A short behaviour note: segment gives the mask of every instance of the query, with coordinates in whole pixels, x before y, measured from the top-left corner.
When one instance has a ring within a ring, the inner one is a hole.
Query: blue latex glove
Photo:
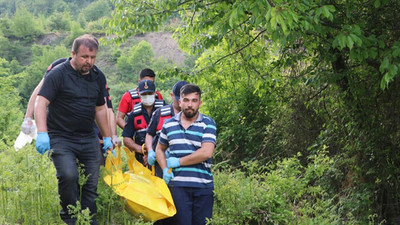
[[[179,158],[173,157],[171,157],[167,159],[167,167],[172,168],[180,167],[180,165]]]
[[[156,159],[156,155],[154,150],[150,150],[148,153],[148,164],[152,166],[156,165],[155,164]]]
[[[41,154],[42,155],[48,150],[50,149],[50,140],[47,132],[39,132],[37,133],[36,144],[36,148],[37,152]]]
[[[166,150],[165,152],[166,158],[169,158],[170,156],[169,150]]]
[[[111,137],[103,137],[103,148],[102,148],[105,153],[107,153],[107,151],[113,147],[113,145],[111,141]]]
[[[172,171],[170,172],[172,173],[168,173],[169,168],[167,167],[166,166],[163,170],[163,178],[167,185],[171,179],[174,178],[174,175]]]

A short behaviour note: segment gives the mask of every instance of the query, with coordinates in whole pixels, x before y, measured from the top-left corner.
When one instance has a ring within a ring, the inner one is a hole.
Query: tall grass
[[[55,225],[63,223],[59,216],[60,209],[59,198],[57,187],[56,171],[50,159],[47,155],[42,156],[37,153],[34,146],[30,145],[16,152],[13,147],[0,150],[0,224],[23,224],[36,225],[48,224]],[[135,218],[124,210],[124,205],[100,177],[98,188],[99,197],[97,202],[98,206],[98,214],[97,216],[99,224],[129,224],[133,225],[146,224],[151,224]],[[79,204],[72,209],[79,208]],[[86,212],[82,212],[83,217]]]
[[[11,147],[4,150],[0,150],[0,185],[1,189],[0,196],[0,224],[62,224],[62,221],[58,217],[60,209],[57,190],[57,182],[54,167],[48,157],[39,155],[31,145],[17,152]]]
[[[333,169],[332,159],[324,154],[321,154],[309,159],[308,167],[303,167],[297,157],[290,158],[280,161],[275,165],[266,167],[255,162],[243,164],[242,170],[235,170],[221,166],[214,171],[215,189],[215,201],[212,221],[213,225],[238,224],[361,224],[355,218],[341,218],[340,213],[340,204],[335,200],[335,196],[328,193],[321,185],[326,172]],[[0,224],[63,224],[58,215],[60,208],[57,187],[56,172],[50,159],[37,153],[33,146],[29,146],[17,152],[11,147],[0,151]],[[98,210],[97,219],[99,224],[107,224],[146,225],[152,224],[136,218],[125,211],[123,202],[102,179],[105,172],[103,167],[98,186],[99,196],[97,200]],[[81,211],[79,203],[73,208],[75,215],[83,217],[81,224],[88,224],[88,212]],[[375,224],[373,216],[369,220],[369,224]],[[123,167],[125,172],[126,163]]]

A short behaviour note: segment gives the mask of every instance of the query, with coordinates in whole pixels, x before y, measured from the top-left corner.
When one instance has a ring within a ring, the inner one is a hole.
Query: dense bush
[[[322,152],[309,159],[309,166],[303,167],[297,157],[288,158],[279,162],[275,165],[271,166],[262,166],[256,161],[243,164],[244,170],[219,170],[215,176],[215,206],[212,224],[328,224],[342,224],[345,220],[336,213],[337,206],[330,195],[320,186],[319,182],[322,176],[330,169],[333,161]]]
[[[8,146],[0,150],[0,166],[1,188],[0,199],[1,197],[0,218],[0,223],[25,224],[63,224],[58,215],[60,208],[58,199],[57,184],[54,167],[48,158],[37,153],[33,146],[29,146],[16,152],[13,147]]]
[[[353,224],[366,224],[376,222],[376,215],[366,213],[366,217],[357,219],[355,215],[350,212],[343,214],[343,205],[348,203],[350,196],[341,196],[339,202],[334,199],[338,197],[323,186],[325,177],[331,174],[337,169],[334,160],[327,156],[323,150],[307,158],[308,162],[308,167],[302,166],[298,157],[288,158],[268,166],[263,165],[256,161],[241,164],[243,169],[238,170],[219,164],[214,171],[215,193],[214,211],[212,220],[212,224]],[[11,147],[4,147],[0,153],[0,175],[2,179],[0,197],[1,223],[15,223],[30,224],[34,223],[55,224],[61,224],[58,214],[60,209],[58,201],[57,184],[54,167],[47,156],[42,156],[36,152],[32,144],[17,152]],[[98,216],[99,223],[126,224],[150,224],[135,218],[124,211],[123,201],[100,179],[99,181]],[[354,196],[350,199],[364,198],[362,196]],[[354,208],[360,205],[353,205]]]
[[[31,95],[34,89],[38,84],[43,77],[44,74],[49,65],[54,61],[60,58],[67,58],[70,54],[68,50],[63,46],[52,47],[50,46],[45,46],[33,45],[32,48],[33,55],[32,58],[32,62],[24,71],[19,74],[21,77],[20,82],[18,88],[19,88],[19,92],[22,98],[23,104],[24,106],[28,102]]]
[[[270,166],[261,165],[256,161],[242,164],[243,169],[237,170],[219,164],[214,172],[215,192],[214,210],[212,224],[317,224],[351,224],[368,223],[368,217],[358,221],[354,218],[348,218],[340,216],[340,204],[332,200],[335,196],[328,193],[321,184],[321,180],[334,169],[334,162],[322,151],[308,158],[308,167],[303,167],[297,157],[288,158]],[[61,224],[58,214],[60,209],[58,201],[57,184],[54,167],[47,156],[42,156],[36,152],[32,144],[16,152],[12,147],[5,147],[0,152],[0,175],[1,179],[0,200],[0,223],[45,224]],[[99,224],[149,224],[133,217],[124,210],[123,203],[100,178],[99,182],[98,217]]]
[[[0,139],[0,152],[7,146],[11,145],[19,132],[20,128],[20,124],[21,118],[23,118],[20,106],[20,98],[18,95],[18,90],[14,86],[14,77],[0,77]],[[0,71],[4,70],[3,69],[0,64]],[[7,70],[4,71],[7,72]]]
[[[70,29],[70,24],[71,18],[68,12],[55,12],[48,18],[49,22],[48,25],[51,31],[66,31]]]
[[[20,38],[27,41],[31,41],[36,37],[44,33],[44,29],[37,21],[33,14],[30,13],[26,8],[22,7],[23,8],[18,8],[13,17],[12,17],[10,29],[11,34],[18,38]]]
[[[118,59],[117,65],[118,69],[118,73],[122,81],[129,81],[131,82],[139,79],[139,72],[144,68],[151,68],[154,58],[154,54],[151,44],[146,41],[141,41],[136,45],[132,46],[129,50],[121,55]]]
[[[92,22],[98,20],[102,17],[103,17],[107,16],[111,14],[111,9],[109,1],[101,0],[99,1],[95,1],[90,4],[81,11],[80,16],[82,16],[86,22]]]

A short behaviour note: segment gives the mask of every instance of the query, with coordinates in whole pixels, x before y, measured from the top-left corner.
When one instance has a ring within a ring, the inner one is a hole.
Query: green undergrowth
[[[241,169],[224,168],[220,166],[214,171],[215,195],[212,224],[216,225],[239,224],[359,224],[355,219],[341,218],[338,213],[338,204],[335,197],[328,194],[321,182],[333,165],[332,160],[322,152],[309,158],[308,166],[302,166],[297,156],[285,159],[269,166],[261,165],[256,161],[242,164]],[[17,152],[11,147],[0,151],[0,224],[63,224],[59,217],[59,205],[55,169],[50,159],[37,153],[32,145]],[[134,217],[125,211],[123,201],[100,178],[98,189],[98,213],[97,217],[99,224],[150,224]],[[88,224],[88,215],[86,211],[79,211],[79,204],[72,208],[78,218],[82,218],[80,224]],[[105,171],[102,167],[102,177]]]
[[[329,168],[331,164],[331,159],[322,153],[310,159],[310,163],[307,167],[303,167],[297,157],[290,158],[283,160],[272,166],[267,166],[259,165],[257,161],[245,164],[242,163],[243,169],[234,171],[226,170],[217,171],[215,177],[215,203],[213,224],[328,224],[340,224],[341,220],[335,212],[336,207],[333,200],[317,182]]]

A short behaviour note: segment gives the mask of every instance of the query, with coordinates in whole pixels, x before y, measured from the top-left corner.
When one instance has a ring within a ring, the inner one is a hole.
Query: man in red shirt
[[[122,129],[124,129],[125,125],[126,125],[125,116],[130,113],[133,109],[133,105],[140,103],[141,101],[138,91],[138,88],[125,92],[120,101],[116,118],[117,125]],[[150,80],[154,82],[155,78],[155,75],[154,71],[148,68],[147,68],[140,70],[138,83],[142,80]],[[156,93],[156,99],[158,99],[162,100],[163,98],[161,94],[157,90]]]

